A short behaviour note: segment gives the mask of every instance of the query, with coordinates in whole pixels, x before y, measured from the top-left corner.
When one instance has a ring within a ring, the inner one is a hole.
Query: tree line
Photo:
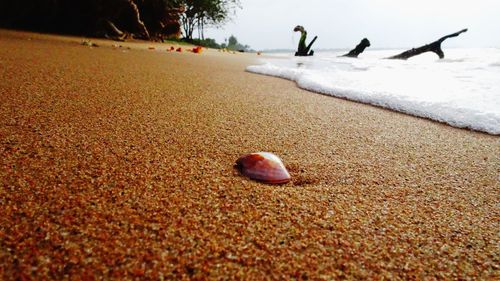
[[[176,0],[177,5],[184,8],[184,11],[180,15],[183,31],[184,29],[184,37],[188,39],[193,39],[193,34],[195,30],[198,30],[198,38],[205,39],[204,32],[205,27],[209,26],[216,27],[220,26],[229,20],[232,12],[232,11],[241,6],[239,0]]]
[[[122,39],[127,36],[144,39],[154,39],[168,37],[178,37],[182,35],[189,40],[193,39],[194,32],[198,30],[198,38],[204,39],[204,28],[209,27],[217,27],[227,22],[236,8],[240,7],[240,0],[18,0],[14,1],[0,1],[0,25],[4,27],[25,29],[48,32],[55,32],[84,35],[109,37],[115,39]]]

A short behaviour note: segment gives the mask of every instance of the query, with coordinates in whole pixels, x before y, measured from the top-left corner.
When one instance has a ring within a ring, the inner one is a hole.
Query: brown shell
[[[236,162],[238,168],[242,174],[250,178],[264,183],[273,184],[283,184],[289,182],[291,179],[291,177],[280,158],[274,154],[267,152],[259,152],[245,155],[239,158]]]

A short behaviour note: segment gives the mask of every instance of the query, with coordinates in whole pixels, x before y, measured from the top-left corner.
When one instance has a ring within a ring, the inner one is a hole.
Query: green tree
[[[233,47],[237,45],[238,43],[237,38],[233,35],[231,35],[228,40],[228,47]]]
[[[184,11],[181,15],[181,22],[184,32],[184,37],[189,40],[193,39],[193,34],[196,28],[198,30],[200,38],[204,39],[204,30],[205,26],[219,26],[227,22],[231,17],[233,11],[238,7],[240,7],[240,0],[177,0],[177,3],[183,7]]]
[[[250,50],[250,46],[239,43],[237,39],[234,35],[231,35],[228,40],[227,47],[227,49],[237,51],[248,51]]]

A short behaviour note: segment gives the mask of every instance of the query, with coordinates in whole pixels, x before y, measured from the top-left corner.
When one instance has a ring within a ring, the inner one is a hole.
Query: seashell
[[[250,178],[264,183],[273,184],[283,184],[290,181],[291,177],[280,158],[273,153],[265,152],[258,152],[245,155],[241,157],[236,161],[237,167],[242,174]]]

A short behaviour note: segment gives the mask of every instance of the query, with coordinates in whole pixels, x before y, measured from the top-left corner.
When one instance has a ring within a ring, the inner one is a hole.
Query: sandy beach
[[[245,72],[245,66],[259,63],[256,54],[231,54],[208,50],[201,54],[168,52],[169,43],[124,43],[92,39],[99,47],[82,46],[83,38],[58,36],[0,30],[0,280],[132,280],[339,280],[494,280],[500,278],[499,210],[500,138],[374,107],[301,90],[292,82]],[[292,177],[291,183],[275,186],[255,182],[239,174],[233,165],[240,155],[257,151],[270,151],[282,158]]]

